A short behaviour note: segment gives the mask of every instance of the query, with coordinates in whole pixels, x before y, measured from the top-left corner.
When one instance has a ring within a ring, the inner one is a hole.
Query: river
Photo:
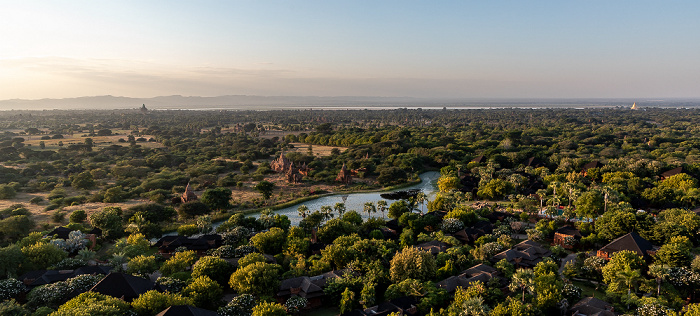
[[[386,192],[374,192],[370,193],[360,193],[338,194],[331,195],[293,205],[289,207],[275,211],[276,214],[285,215],[289,218],[293,225],[298,225],[302,218],[299,215],[297,209],[300,205],[306,205],[311,212],[320,210],[321,206],[333,206],[339,202],[344,202],[347,211],[354,210],[358,212],[365,219],[369,216],[363,211],[365,202],[376,202],[384,199],[379,195]],[[400,190],[418,189],[422,190],[431,201],[437,191],[437,181],[440,176],[439,172],[432,171],[420,174],[421,183],[409,187],[403,188]],[[381,217],[387,219],[386,214],[378,212],[372,215],[374,217]],[[259,213],[252,213],[245,216],[259,217]],[[392,204],[393,200],[386,200],[388,205]],[[427,210],[427,206],[423,205],[423,211]],[[217,226],[222,222],[216,222],[213,226]]]

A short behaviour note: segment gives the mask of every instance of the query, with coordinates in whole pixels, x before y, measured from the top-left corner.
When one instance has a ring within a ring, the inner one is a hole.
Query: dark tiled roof
[[[99,265],[97,266],[87,266],[78,268],[74,270],[37,270],[28,272],[19,277],[18,280],[23,281],[27,286],[32,287],[63,281],[80,275],[91,274],[100,274],[107,275],[112,267]]]
[[[156,289],[155,283],[147,279],[142,278],[122,273],[110,273],[93,287],[90,291],[107,295],[118,298],[124,298],[125,301],[129,302],[136,298],[140,295],[150,290]]]
[[[581,232],[577,229],[575,227],[569,226],[563,226],[555,231],[555,233],[557,233],[571,236],[578,237],[582,237]]]
[[[635,252],[641,256],[645,258],[649,257],[648,251],[654,249],[654,246],[649,242],[640,236],[635,232],[631,232],[614,240],[599,250],[606,252],[610,254],[623,250],[627,250]]]
[[[612,311],[612,305],[606,302],[596,298],[592,297],[587,297],[574,304],[569,310],[574,316],[581,315],[594,316],[592,315],[601,316],[610,316],[617,315]]]
[[[222,237],[216,233],[211,235],[205,235],[195,238],[190,238],[183,236],[163,236],[154,246],[159,248],[159,249],[170,253],[179,247],[184,247],[190,250],[205,250],[217,248],[222,244]]]
[[[661,175],[663,178],[667,178],[677,174],[684,173],[685,171],[683,167],[679,167],[672,169],[662,173]]]
[[[537,263],[541,262],[543,258],[551,255],[551,252],[537,243],[529,240],[525,240],[510,249],[497,254],[491,259],[495,262],[504,259],[506,259],[509,263],[525,267],[534,267]]]
[[[582,167],[582,171],[585,171],[591,168],[600,168],[604,166],[600,161],[593,161],[586,164]]]
[[[54,234],[57,238],[64,239],[68,239],[69,237],[69,233],[74,230],[64,227],[56,227],[55,229],[47,234],[47,236],[54,236]]]
[[[415,247],[425,251],[429,251],[431,254],[435,255],[439,253],[443,252],[448,249],[448,244],[435,240],[427,242],[423,243],[422,243],[415,246]]]
[[[156,315],[157,316],[218,316],[217,312],[212,311],[203,309],[188,305],[175,305],[169,307]]]

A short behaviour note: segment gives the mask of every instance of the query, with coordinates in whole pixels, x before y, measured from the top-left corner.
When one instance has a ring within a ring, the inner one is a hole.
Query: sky
[[[700,1],[593,0],[587,1],[496,1],[329,0],[153,1],[144,0],[96,1],[40,1],[0,0],[0,99],[34,99],[108,95],[134,97],[150,97],[168,95],[203,96],[238,95],[289,96],[371,96],[439,98],[700,98]]]

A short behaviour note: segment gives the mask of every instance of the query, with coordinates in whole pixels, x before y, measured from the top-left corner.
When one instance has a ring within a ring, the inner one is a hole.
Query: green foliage
[[[393,257],[390,263],[390,275],[392,281],[397,282],[408,279],[428,280],[435,276],[436,270],[437,270],[435,260],[430,252],[422,251],[412,247],[405,248]]]
[[[26,316],[30,314],[23,306],[19,304],[12,298],[11,300],[0,302],[0,315],[15,316]]]
[[[95,186],[95,182],[92,175],[89,171],[84,171],[72,177],[72,182],[71,184],[73,188],[86,190],[91,189]]]
[[[217,312],[221,316],[251,316],[253,307],[256,305],[254,296],[249,294],[242,294],[233,298],[226,306],[219,308]]]
[[[287,315],[285,307],[278,303],[262,302],[254,307],[253,306],[252,312],[252,316],[283,316]]]
[[[178,207],[177,212],[180,218],[185,219],[190,219],[202,215],[209,213],[210,211],[209,207],[205,204],[198,200],[183,203]]]
[[[30,216],[26,215],[15,215],[4,219],[0,220],[0,240],[7,242],[14,242],[28,235],[35,224],[34,220]]]
[[[667,265],[671,267],[682,267],[689,266],[693,257],[691,253],[692,244],[686,236],[678,236],[672,237],[669,242],[665,244],[654,254],[655,264]]]
[[[199,227],[195,224],[183,224],[178,227],[177,230],[178,235],[183,236],[191,236],[197,234],[199,231]]]
[[[201,258],[192,266],[192,278],[197,278],[201,276],[205,276],[215,281],[222,286],[226,286],[228,280],[230,275],[233,270],[231,265],[225,260],[217,257],[206,256]]]
[[[514,188],[513,184],[511,182],[501,179],[492,179],[483,186],[480,186],[478,190],[477,195],[481,197],[486,199],[493,200],[501,198],[513,192]]]
[[[167,292],[159,292],[155,290],[151,290],[142,294],[131,302],[131,305],[134,311],[140,316],[153,316],[170,306],[177,305],[191,305],[194,303],[192,299],[184,297],[178,294]]]
[[[389,207],[387,216],[392,219],[397,219],[401,217],[401,215],[410,211],[408,203],[404,200],[394,201]]]
[[[237,270],[231,276],[229,280],[230,287],[236,292],[241,293],[259,295],[271,295],[277,290],[279,283],[278,277],[280,273],[281,267],[275,264],[270,264],[259,262],[255,262]]]
[[[255,189],[259,192],[260,192],[263,197],[263,199],[267,200],[270,198],[275,187],[274,183],[272,183],[268,181],[260,181],[255,187]]]
[[[286,234],[284,230],[280,228],[274,227],[268,231],[259,233],[254,236],[250,239],[251,244],[257,248],[261,252],[274,255],[280,253],[285,245],[286,239]]]
[[[331,243],[337,238],[341,236],[348,235],[352,234],[357,232],[357,227],[351,223],[340,219],[332,219],[327,222],[318,230],[317,235],[320,241],[327,244]]]
[[[206,275],[202,275],[195,277],[193,272],[193,278],[189,284],[183,289],[182,294],[187,297],[191,298],[196,306],[205,309],[215,310],[222,304],[223,291],[221,286],[216,282],[207,276]]]
[[[87,219],[87,215],[85,211],[83,210],[74,210],[69,217],[70,222],[73,223],[82,223]]]
[[[183,251],[176,253],[171,257],[161,266],[160,270],[163,275],[168,276],[174,273],[183,271],[192,265],[197,261],[198,257],[195,251]]]
[[[26,271],[32,270],[45,269],[50,266],[61,261],[67,257],[67,253],[63,250],[53,244],[37,242],[39,243],[24,247],[21,249],[22,253],[26,259],[26,261],[23,265]]]
[[[0,184],[0,200],[7,200],[12,199],[16,197],[17,193],[13,186],[6,184]]]
[[[128,265],[127,272],[131,274],[139,274],[143,275],[152,273],[158,269],[160,264],[154,256],[150,256],[140,255],[134,257],[129,260]]]
[[[122,217],[121,216],[122,212],[121,208],[117,207],[106,207],[102,210],[94,213],[90,216],[90,221],[93,226],[101,229],[102,233],[105,238],[114,239],[119,238],[123,233]]]
[[[94,292],[87,292],[80,294],[59,307],[57,311],[49,315],[54,316],[119,316],[124,315],[129,311],[130,307],[129,303],[127,303],[117,298]]]
[[[243,268],[247,266],[248,265],[253,264],[257,262],[265,263],[268,260],[262,254],[253,252],[255,253],[253,253],[247,254],[238,260],[238,269]]]
[[[222,210],[230,208],[230,202],[232,191],[229,189],[223,187],[219,187],[214,189],[208,189],[204,191],[200,199],[203,203],[207,205],[210,209],[217,210]]]

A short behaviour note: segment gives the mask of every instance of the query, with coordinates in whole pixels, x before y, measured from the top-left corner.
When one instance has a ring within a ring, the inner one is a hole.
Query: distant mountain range
[[[250,110],[281,109],[290,108],[294,109],[315,108],[386,108],[407,107],[411,108],[422,107],[431,108],[438,107],[457,108],[490,107],[613,107],[617,106],[630,107],[635,101],[638,108],[651,107],[700,107],[700,99],[668,99],[662,100],[614,99],[438,99],[399,97],[373,97],[351,96],[322,97],[308,96],[266,96],[232,95],[209,97],[172,95],[149,98],[136,98],[112,96],[108,95],[58,99],[49,99],[27,100],[20,99],[0,100],[0,110],[103,109],[137,109],[144,103],[148,109],[213,109]]]

